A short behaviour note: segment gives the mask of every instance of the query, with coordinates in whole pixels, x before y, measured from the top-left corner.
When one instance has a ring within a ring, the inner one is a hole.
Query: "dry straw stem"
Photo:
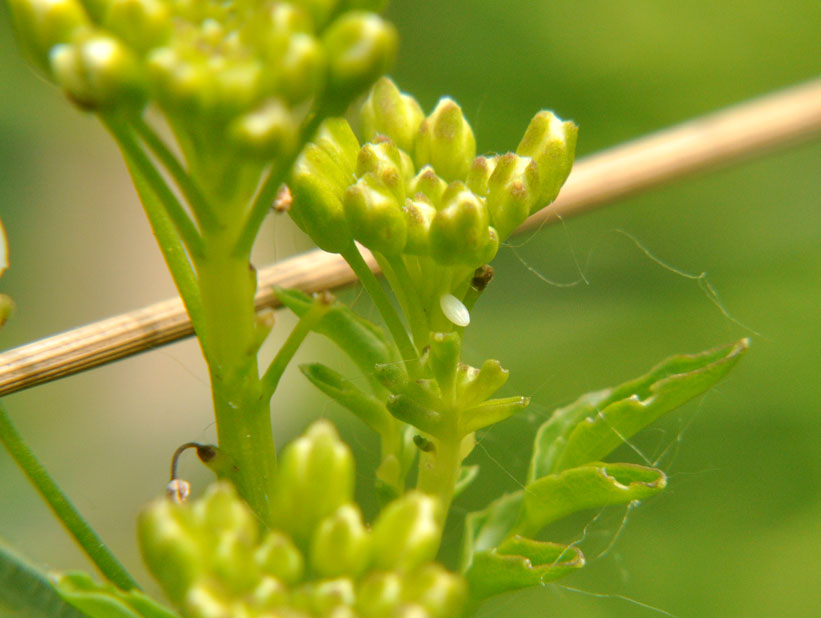
[[[700,171],[725,165],[779,147],[814,138],[821,132],[821,79],[804,84],[691,121],[585,158],[577,163],[556,202],[530,217],[516,232],[522,232],[556,220],[574,215]],[[193,329],[179,299],[172,299],[0,353],[0,395],[8,394],[144,351],[192,335]],[[315,250],[260,270],[257,309],[279,306],[272,291],[274,286],[300,289],[307,292],[332,289],[352,283],[355,276],[339,256]],[[365,251],[370,267],[376,271],[375,261]]]

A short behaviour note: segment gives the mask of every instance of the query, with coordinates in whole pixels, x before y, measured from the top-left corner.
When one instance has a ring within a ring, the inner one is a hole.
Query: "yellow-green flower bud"
[[[436,499],[418,491],[411,491],[387,505],[380,514],[372,529],[373,549],[373,566],[379,569],[396,569],[402,571],[412,570],[425,562],[433,559],[438,549],[441,533],[439,522],[441,517],[440,506]]]
[[[424,114],[419,104],[412,96],[401,93],[392,80],[386,77],[382,77],[375,83],[360,110],[363,134],[365,141],[374,141],[378,135],[383,135],[391,139],[397,147],[408,153],[414,153],[414,142],[420,125],[424,119]]]
[[[358,11],[351,11],[340,16],[325,31],[322,39],[328,55],[329,89],[338,96],[347,97],[354,96],[369,86],[373,81],[386,72],[393,61],[396,52],[398,35],[394,27],[373,13]]]
[[[52,48],[49,56],[51,69],[56,82],[65,90],[70,99],[82,107],[93,109],[114,107],[120,104],[136,104],[142,96],[144,91],[141,74],[134,54],[119,40],[104,33],[94,33],[80,38],[73,43],[63,43]]]
[[[184,58],[180,51],[168,46],[164,46],[153,49],[146,58],[146,64],[147,74],[157,97],[163,105],[187,112],[199,112],[206,104],[204,91],[210,82],[207,67],[201,62],[195,62],[188,58]]]
[[[289,37],[287,48],[279,59],[279,85],[283,94],[294,103],[302,101],[313,96],[319,92],[324,85],[326,65],[327,61],[324,48],[314,36],[303,33],[295,33]]]
[[[236,612],[231,599],[225,595],[218,585],[209,581],[202,581],[191,587],[184,600],[185,617],[196,618],[228,618],[229,616],[239,618],[243,615]]]
[[[165,43],[171,33],[173,25],[168,4],[160,0],[110,0],[107,7],[107,13],[103,22],[106,28],[114,33],[139,54]]]
[[[343,190],[356,180],[355,173],[360,145],[353,131],[345,118],[332,117],[323,121],[312,141],[326,151],[336,164],[343,171],[344,177]]]
[[[358,153],[356,168],[356,176],[361,178],[370,173],[378,179],[384,187],[388,189],[395,197],[398,203],[402,203],[405,198],[405,175],[401,153],[393,143],[388,141],[375,144],[365,144]]]
[[[254,557],[255,562],[261,568],[263,572],[279,581],[289,585],[297,583],[302,579],[304,572],[304,561],[300,552],[290,539],[282,533],[275,531],[269,531],[256,551]]]
[[[348,578],[339,578],[320,581],[310,586],[311,607],[317,616],[332,616],[336,609],[353,605],[355,601],[355,591],[353,581]]]
[[[4,294],[0,294],[0,327],[2,327],[13,313],[15,309],[15,303],[9,296]]]
[[[353,179],[353,174],[349,176],[325,150],[316,144],[308,144],[303,150],[292,169],[292,175],[289,184],[293,198],[289,214],[297,225],[323,250],[338,253],[352,244],[353,236],[345,215],[345,209],[342,202],[345,189]]]
[[[337,7],[339,0],[299,0],[293,4],[297,4],[310,13],[314,20],[315,26],[317,30],[321,30],[326,24],[329,18]]]
[[[258,108],[235,119],[229,127],[229,135],[233,141],[240,149],[263,159],[268,159],[291,151],[295,147],[297,139],[298,123],[287,106],[279,99],[270,99]]]
[[[407,198],[402,208],[407,224],[407,239],[404,252],[413,255],[427,255],[430,251],[429,237],[431,224],[436,213],[436,209],[425,199],[415,199]],[[424,194],[420,194],[418,198],[425,198]]]
[[[434,258],[443,265],[463,264],[473,266],[486,262],[483,258],[487,253],[487,247],[491,240],[489,229],[489,217],[483,199],[475,195],[462,182],[453,182],[442,197],[441,208],[436,214],[431,225],[430,234],[431,251]]]
[[[529,215],[539,196],[539,173],[536,163],[528,157],[520,157],[512,153],[508,153],[499,157],[494,170],[488,181],[487,206],[493,226],[497,231],[501,240],[507,238]]]
[[[254,548],[241,533],[231,530],[227,530],[215,535],[211,551],[211,573],[223,586],[235,594],[244,594],[250,591],[258,582],[261,575],[260,570],[254,560]]]
[[[570,172],[574,159],[578,128],[572,121],[563,121],[550,111],[540,111],[531,121],[516,151],[517,155],[529,157],[537,163],[539,174],[539,195],[532,211],[543,208],[556,199],[560,189]]]
[[[197,530],[192,515],[187,507],[165,499],[160,499],[150,504],[138,517],[138,538],[141,552],[148,569],[160,583],[167,596],[176,603],[180,603],[193,582],[207,567],[206,550]]]
[[[311,543],[310,552],[311,565],[314,573],[321,577],[338,577],[344,575],[357,578],[365,569],[370,559],[369,550],[369,534],[363,522],[361,513],[356,505],[348,504],[343,506],[322,521],[314,533]]]
[[[226,482],[212,484],[203,497],[194,503],[191,509],[195,520],[201,529],[212,535],[220,535],[226,532],[230,532],[235,534],[246,543],[250,545],[256,543],[259,533],[259,523],[245,502],[239,497],[231,484]]]
[[[77,32],[92,26],[80,0],[8,0],[16,31],[22,44],[31,57],[44,72],[49,73],[49,53],[52,47],[58,44],[72,41]]]
[[[465,182],[468,188],[474,193],[479,196],[486,197],[488,193],[488,183],[497,163],[499,156],[484,157],[486,156],[477,156],[474,160],[466,177]]]
[[[402,587],[402,578],[396,572],[388,571],[377,571],[368,574],[360,583],[358,587],[356,608],[364,618],[383,618],[387,616],[393,616],[395,610],[401,601]]]
[[[439,102],[433,112],[421,123],[415,142],[414,158],[417,168],[429,163],[445,181],[464,180],[470,169],[476,155],[476,143],[472,129],[464,117],[458,104],[450,98],[444,97]]]
[[[267,576],[263,576],[254,588],[249,597],[250,603],[262,612],[271,611],[287,604],[288,600],[288,590],[284,584],[279,580],[273,577]]]
[[[353,456],[348,448],[339,438],[333,426],[328,421],[317,421],[309,427],[305,434],[286,446],[281,456],[273,491],[271,508],[275,526],[291,534],[298,544],[306,546],[316,526],[326,517],[353,498],[354,468]]]
[[[344,198],[345,214],[356,239],[371,250],[380,252],[386,255],[397,255],[404,249],[407,238],[407,223],[400,202],[388,186],[372,173],[368,173],[346,191]]]
[[[431,166],[427,165],[422,168],[410,182],[408,186],[407,194],[411,196],[416,197],[420,193],[426,197],[434,207],[438,209],[440,207],[442,198],[448,186],[446,182],[436,174]]]
[[[406,602],[418,604],[424,607],[432,618],[454,618],[461,616],[467,597],[467,587],[464,578],[448,571],[438,563],[428,563],[404,578],[402,596]]]

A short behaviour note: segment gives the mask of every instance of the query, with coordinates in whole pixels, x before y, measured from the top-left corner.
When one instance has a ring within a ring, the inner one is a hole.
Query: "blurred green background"
[[[696,351],[750,335],[754,348],[720,387],[649,429],[614,456],[624,460],[658,459],[671,478],[667,492],[635,509],[587,513],[550,531],[554,540],[582,540],[590,566],[556,585],[495,599],[484,615],[505,616],[524,611],[540,616],[655,616],[650,606],[678,616],[821,616],[821,389],[817,376],[821,360],[821,146],[817,141],[664,187],[517,240],[499,253],[496,280],[475,312],[466,347],[469,362],[498,357],[513,375],[505,390],[534,397],[528,412],[483,436],[473,457],[482,464],[484,478],[456,503],[460,513],[479,508],[500,491],[516,489],[524,477],[531,435],[551,410],[585,392],[631,379],[671,353]],[[812,78],[821,70],[821,4],[811,0],[708,1],[610,0],[531,2],[395,0],[388,12],[401,31],[402,47],[393,77],[429,110],[443,93],[458,99],[476,131],[481,152],[513,149],[532,114],[546,106],[580,124],[579,156],[728,105]],[[0,214],[10,237],[12,266],[0,285],[18,303],[18,312],[0,335],[3,349],[165,298],[173,291],[116,151],[93,118],[74,110],[21,62],[2,3],[0,40]],[[206,374],[195,343],[186,342],[5,399],[15,422],[65,489],[129,567],[144,577],[133,539],[133,517],[140,505],[163,490],[171,451],[183,441],[213,439]],[[57,569],[89,568],[4,452],[0,454],[0,535],[40,563]],[[346,417],[292,371],[274,410],[280,445],[315,416]],[[257,258],[260,265],[309,248],[287,220],[270,221]],[[693,281],[661,268],[618,229],[637,239],[659,259],[695,276],[705,271],[734,321],[722,315]],[[377,447],[355,424],[342,422],[343,434],[367,461]],[[335,353],[318,340],[301,353],[304,359]],[[208,478],[189,460],[184,473],[202,485]],[[370,470],[362,464],[360,491],[366,495]],[[276,335],[283,339],[290,318],[282,313]],[[345,297],[371,311],[354,289]]]

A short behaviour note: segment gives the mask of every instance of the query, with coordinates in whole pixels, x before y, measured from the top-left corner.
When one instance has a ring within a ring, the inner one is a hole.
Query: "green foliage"
[[[476,136],[457,102],[444,96],[429,115],[384,75],[396,53],[397,31],[374,12],[383,2],[323,0],[292,2],[175,2],[159,0],[10,0],[20,40],[39,68],[78,106],[97,113],[120,146],[161,249],[199,337],[211,379],[219,441],[217,475],[225,477],[196,502],[186,504],[185,482],[172,474],[171,493],[147,506],[138,519],[139,543],[147,566],[180,614],[191,617],[254,616],[458,616],[490,596],[551,581],[584,565],[581,550],[536,539],[547,525],[577,511],[644,500],[666,487],[665,473],[650,467],[601,461],[640,429],[713,385],[729,371],[748,347],[746,340],[698,355],[672,357],[638,380],[586,396],[555,412],[538,431],[526,487],[467,517],[460,575],[436,562],[453,497],[479,475],[478,467],[463,464],[476,444],[476,432],[513,416],[531,402],[524,396],[493,397],[509,376],[495,358],[473,367],[462,361],[463,335],[475,303],[493,277],[490,263],[502,242],[531,214],[555,200],[575,157],[577,126],[545,110],[534,115],[515,152],[476,157]],[[277,289],[279,299],[300,321],[263,372],[257,354],[274,321],[256,313],[251,248],[275,194],[276,202],[321,249],[341,254],[359,278],[385,321],[385,332],[327,295]],[[301,366],[304,376],[380,435],[380,460],[373,479],[383,505],[370,526],[354,497],[355,459],[329,422],[317,422],[276,456],[268,405],[293,354],[312,330],[339,344],[367,380],[368,392],[321,362]],[[76,572],[55,579],[60,596],[88,616],[165,618],[175,615],[141,594],[101,544],[80,541],[92,558],[106,556],[105,585]],[[6,559],[13,579],[46,591],[37,602],[57,602],[42,578],[15,559]],[[149,104],[162,113],[175,142],[168,145],[143,117]],[[371,250],[397,303],[369,269],[356,242]],[[42,490],[47,475],[32,456],[17,459]],[[4,419],[1,436],[14,453],[26,453],[21,439]],[[373,84],[358,109],[360,137],[342,114]],[[88,527],[74,511],[71,522]]]

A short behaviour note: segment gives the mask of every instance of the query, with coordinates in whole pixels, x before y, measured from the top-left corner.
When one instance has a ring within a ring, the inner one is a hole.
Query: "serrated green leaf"
[[[537,541],[517,536],[510,539],[497,548],[477,553],[470,568],[466,574],[472,600],[477,601],[505,592],[543,584],[561,577],[584,566],[584,557],[577,547]]]
[[[617,504],[623,504],[649,497],[666,488],[666,476],[661,470],[627,463],[597,463],[567,470],[538,479],[526,486],[519,520],[513,529],[515,533],[528,537],[535,535],[547,525],[574,512]]]
[[[24,616],[28,618],[84,618],[83,614],[61,598],[46,575],[12,550],[0,539],[0,616]]]
[[[373,376],[374,365],[395,362],[399,357],[392,343],[378,326],[359,316],[346,306],[340,303],[335,304],[320,320],[314,331],[329,338],[347,354],[367,377],[377,393],[384,392],[383,388]],[[276,288],[276,296],[281,303],[301,318],[308,310],[314,301],[306,294],[300,290]]]
[[[58,575],[54,578],[57,591],[68,602],[83,612],[83,615],[93,618],[179,618],[179,615],[161,605],[138,590],[123,591],[110,584],[101,584],[93,580],[88,574],[81,572],[71,572]]]
[[[470,513],[466,518],[461,561],[461,569],[464,573],[471,566],[474,556],[481,552],[490,550],[498,546],[506,538],[518,519],[522,504],[523,492],[519,491],[499,497],[483,510]]]
[[[300,371],[321,391],[345,407],[380,434],[385,434],[391,431],[394,422],[384,403],[358,389],[354,384],[332,369],[320,363],[312,363],[299,366]]]
[[[555,412],[540,428],[537,434],[528,477],[530,481],[564,470],[602,459],[638,431],[666,413],[676,408],[710,388],[730,371],[749,347],[749,339],[743,339],[738,342],[693,355],[679,355],[668,358],[643,376],[617,387],[586,394],[570,405]]]

